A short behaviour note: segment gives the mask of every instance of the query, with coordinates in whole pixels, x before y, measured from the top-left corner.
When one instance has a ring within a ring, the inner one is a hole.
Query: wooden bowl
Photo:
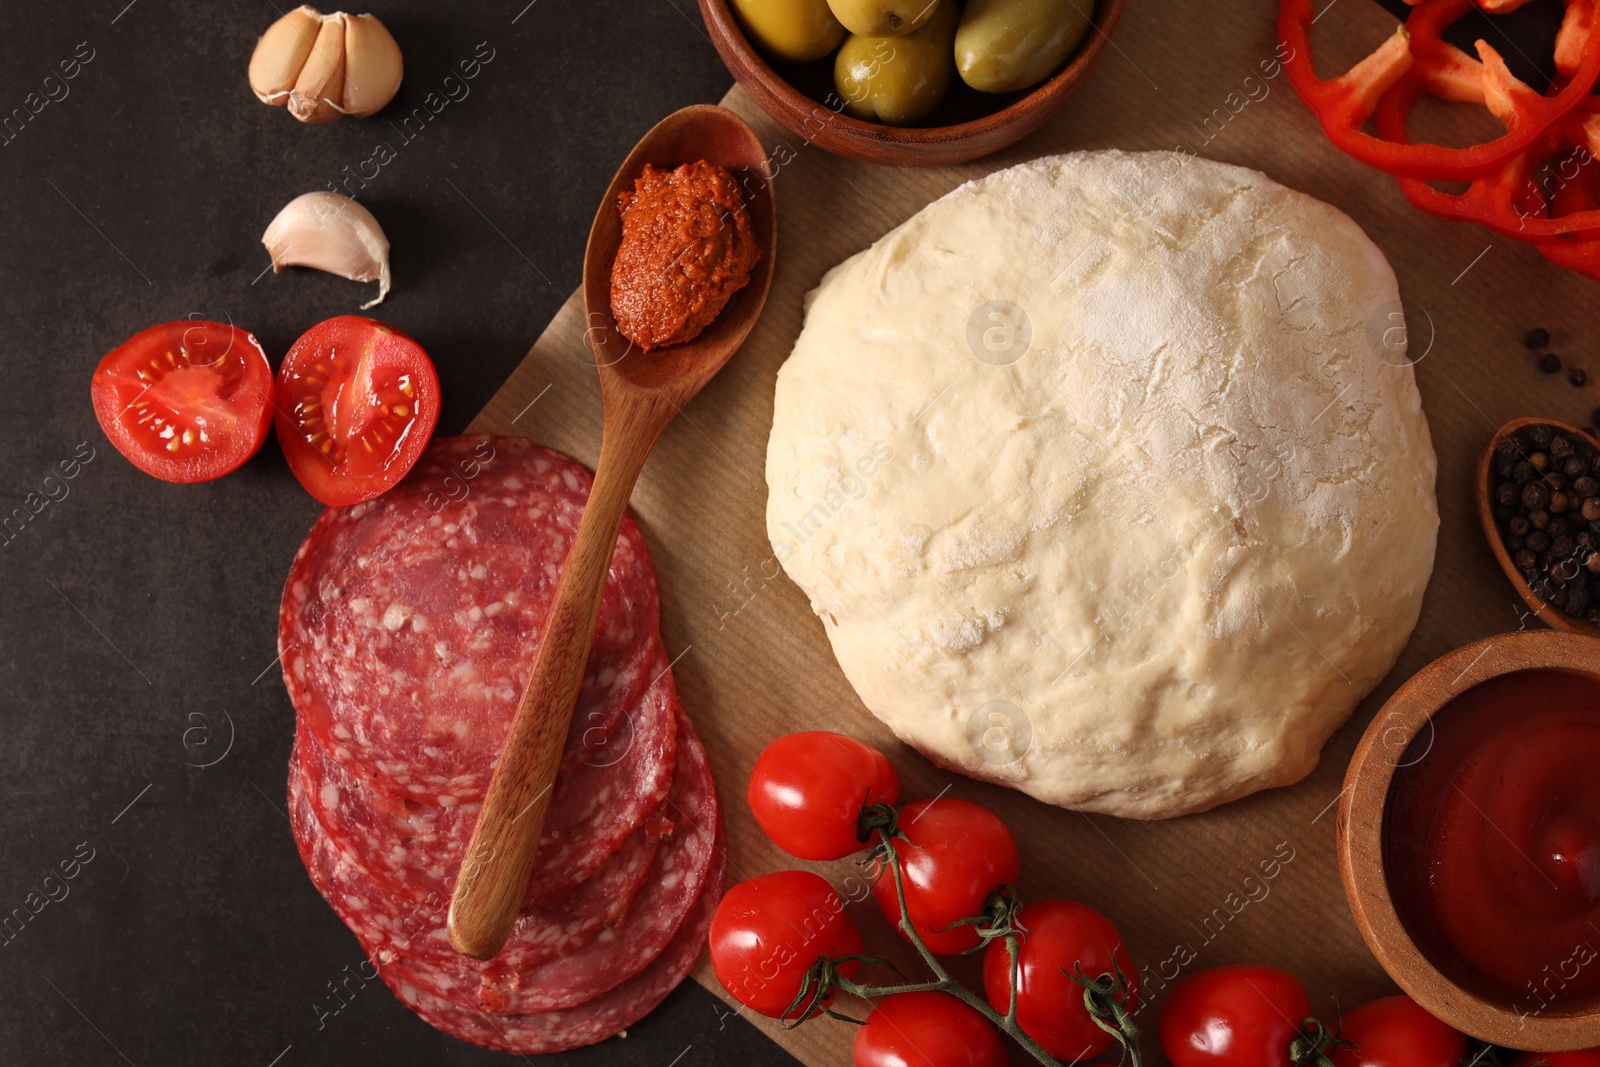
[[[1579,428],[1552,419],[1538,418],[1524,418],[1511,421],[1502,426],[1484,448],[1479,460],[1475,484],[1480,522],[1497,560],[1521,598],[1540,620],[1552,628],[1591,637],[1600,637],[1600,628],[1583,619],[1574,618],[1562,610],[1546,603],[1537,596],[1514,564],[1495,520],[1492,492],[1496,479],[1492,472],[1496,447],[1501,440],[1534,425],[1545,425],[1562,434],[1582,436],[1600,453],[1600,442]]]
[[[795,86],[784,76],[805,77],[825,67],[815,80],[831,88],[831,57],[809,64],[785,65],[783,74],[770,65],[745,36],[727,0],[698,0],[710,38],[731,73],[764,110],[799,139],[838,155],[874,164],[928,166],[965,162],[1006,147],[1036,129],[1064,104],[1104,54],[1127,0],[1098,0],[1088,35],[1063,68],[1045,81],[1019,93],[994,95],[995,109],[944,126],[896,127],[860,120],[837,112]],[[950,95],[966,97],[964,108],[946,101],[940,111],[979,112],[988,96],[969,89],[956,77]]]
[[[1487,999],[1461,986],[1434,966],[1408,933],[1393,904],[1384,867],[1383,833],[1390,783],[1410,744],[1437,711],[1462,692],[1492,678],[1522,670],[1557,669],[1600,678],[1600,640],[1563,632],[1537,630],[1508,633],[1480,640],[1449,653],[1420,670],[1389,699],[1366,730],[1350,762],[1340,802],[1337,825],[1337,850],[1346,896],[1364,939],[1385,970],[1417,1003],[1448,1024],[1472,1036],[1511,1048],[1540,1052],[1570,1050],[1600,1045],[1600,1005],[1537,1013],[1520,1012],[1513,1005]]]

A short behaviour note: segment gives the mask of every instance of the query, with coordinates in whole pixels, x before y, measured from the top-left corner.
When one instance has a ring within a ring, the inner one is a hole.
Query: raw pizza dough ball
[[[804,329],[779,375],[767,463],[769,535],[787,572],[808,594],[844,671],[866,705],[903,739],[942,764],[1072,808],[1147,819],[1195,812],[1309,774],[1325,741],[1393,665],[1415,624],[1435,553],[1435,459],[1405,345],[1396,278],[1380,252],[1344,213],[1248,170],[1174,153],[1106,152],[1043,158],[962,186],[829,273],[810,296]]]

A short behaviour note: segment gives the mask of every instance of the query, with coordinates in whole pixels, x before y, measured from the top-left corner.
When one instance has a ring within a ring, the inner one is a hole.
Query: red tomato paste
[[[620,332],[644,350],[691,340],[717,317],[734,293],[747,284],[760,255],[738,184],[727,170],[702,160],[667,172],[646,164],[632,191],[618,196],[623,230],[612,272],[611,306]]]
[[[1394,777],[1385,809],[1385,869],[1397,912],[1420,949],[1450,978],[1478,995],[1504,1002],[1530,1014],[1553,1006],[1568,1009],[1600,999],[1600,687],[1600,679],[1551,669],[1508,674],[1471,688],[1446,705],[1415,738]]]

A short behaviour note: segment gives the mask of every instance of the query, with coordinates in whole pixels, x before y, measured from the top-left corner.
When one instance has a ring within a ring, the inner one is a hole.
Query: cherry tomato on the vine
[[[1006,1048],[996,1027],[975,1009],[948,993],[929,991],[898,993],[879,1001],[858,1030],[854,1045],[854,1067],[1004,1067],[1009,1062]]]
[[[1264,966],[1225,966],[1202,971],[1179,983],[1169,996],[1158,1023],[1160,1045],[1173,1067],[1291,1067],[1291,1049],[1310,1013],[1309,999],[1300,981],[1283,970]]]
[[[860,954],[863,940],[853,922],[843,914],[844,901],[822,877],[807,871],[783,871],[761,876],[731,887],[718,905],[709,933],[711,961],[718,980],[732,996],[755,1011],[774,1017],[783,1017],[799,994],[805,974],[819,958]],[[853,975],[860,965],[853,960],[837,968],[846,977]]]
[[[999,886],[1015,882],[1020,872],[1020,857],[1011,833],[994,813],[975,803],[948,797],[909,803],[900,810],[896,828],[906,839],[894,841],[902,869],[907,914],[922,941],[937,955],[955,955],[979,945],[980,939],[973,925],[952,926],[960,920],[981,914],[986,897]],[[872,888],[882,915],[893,925],[899,925],[900,911],[893,874],[886,864]]]
[[[440,408],[440,383],[429,356],[412,338],[395,328],[362,316],[337,316],[314,326],[293,343],[279,370],[274,398],[278,439],[294,475],[314,498],[330,506],[348,505],[374,498],[398,483],[418,460],[434,430]]]
[[[217,478],[238,468],[260,447],[271,425],[272,370],[255,336],[228,324],[196,320],[182,320],[148,328],[116,347],[103,358],[92,376],[91,393],[97,420],[117,450],[142,471],[169,482],[196,483]]]
[[[1094,1057],[1111,1045],[1113,1037],[1097,1025],[1084,1005],[1084,989],[1071,978],[1080,971],[1090,980],[1120,971],[1128,986],[1122,1007],[1131,1012],[1138,1006],[1138,972],[1115,927],[1104,915],[1086,905],[1068,900],[1043,900],[1026,903],[1015,918],[1022,931],[1018,956],[1017,1020],[1022,1029],[1056,1059],[1073,1062]],[[1004,940],[994,940],[985,950],[983,968],[984,987],[989,1005],[1002,1015],[1009,1011],[1011,992],[1011,955]]]
[[[1467,1051],[1467,1040],[1464,1035],[1437,1019],[1407,996],[1399,995],[1371,1001],[1343,1014],[1340,1020],[1338,1036],[1350,1045],[1338,1047],[1330,1056],[1335,1067],[1457,1067]]]
[[[758,823],[771,840],[790,855],[807,860],[836,860],[860,851],[867,844],[857,837],[858,818],[864,804],[895,804],[899,795],[899,781],[883,752],[846,735],[824,731],[810,731],[781,736],[766,746],[756,761],[748,787],[748,802]]]
[[[1548,1067],[1600,1067],[1600,1047],[1576,1051],[1544,1053],[1523,1053],[1512,1062],[1510,1067],[1532,1067],[1537,1064],[1544,1064]]]

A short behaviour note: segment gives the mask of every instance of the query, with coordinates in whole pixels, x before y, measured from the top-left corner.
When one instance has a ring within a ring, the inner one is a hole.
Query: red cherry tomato
[[[183,320],[152,327],[133,336],[103,357],[93,376],[91,390],[96,417],[115,448],[141,470],[163,480],[180,483],[197,483],[217,478],[238,468],[260,447],[271,424],[272,373],[267,358],[253,335],[230,325],[198,320]]]
[[[1467,1040],[1464,1035],[1434,1017],[1407,996],[1397,995],[1368,1002],[1342,1015],[1338,1037],[1351,1044],[1336,1048],[1330,1055],[1335,1067],[1457,1067],[1467,1051]]]
[[[1511,1063],[1511,1067],[1532,1067],[1537,1064],[1545,1064],[1549,1067],[1600,1067],[1600,1047],[1576,1051],[1541,1053],[1522,1053]]]
[[[432,362],[412,338],[392,327],[361,316],[339,316],[313,326],[292,345],[279,371],[274,399],[278,437],[292,471],[311,496],[330,506],[354,504],[378,496],[398,482],[414,465],[433,433],[440,407],[439,382]]]
[[[1138,973],[1115,927],[1104,915],[1087,906],[1070,900],[1042,900],[1026,904],[1018,913],[1017,922],[1024,930],[1018,952],[1017,1020],[1023,1030],[1056,1059],[1075,1061],[1091,1058],[1108,1048],[1114,1039],[1094,1022],[1083,1002],[1084,989],[1071,978],[1080,971],[1091,980],[1119,969],[1128,986],[1123,1006],[1131,1012],[1138,1006]],[[1004,940],[995,940],[985,949],[983,975],[988,1004],[1003,1015],[1009,1011],[1011,992],[1011,957]]]
[[[893,995],[878,1002],[858,1030],[854,1046],[854,1067],[1004,1067],[1009,1061],[1006,1048],[996,1027],[974,1008],[955,997],[943,992],[912,992]]]
[[[803,871],[782,871],[735,884],[723,897],[713,918],[709,936],[711,960],[719,981],[732,996],[753,1010],[772,1017],[783,1017],[798,995],[805,974],[819,958],[860,954],[863,940],[853,922],[843,914],[844,901],[819,875]],[[853,960],[839,967],[839,973],[849,978],[860,966]]]
[[[897,826],[907,839],[895,841],[902,867],[907,912],[919,936],[934,954],[954,955],[976,946],[981,939],[971,925],[948,928],[960,920],[980,914],[986,897],[999,886],[1015,882],[1020,872],[1020,858],[1011,833],[994,813],[975,803],[948,797],[909,803],[900,810]],[[893,926],[901,919],[893,874],[885,867],[872,888],[881,912]]]
[[[757,759],[748,788],[748,802],[758,823],[773,842],[794,857],[810,860],[838,860],[861,850],[866,843],[857,838],[858,817],[864,804],[895,804],[899,797],[899,781],[883,752],[845,735],[822,730],[785,735],[768,744]]]
[[[1290,1048],[1310,1013],[1309,998],[1298,979],[1284,971],[1266,966],[1225,966],[1199,972],[1175,986],[1164,1007],[1158,1025],[1160,1045],[1173,1067],[1291,1067]]]

